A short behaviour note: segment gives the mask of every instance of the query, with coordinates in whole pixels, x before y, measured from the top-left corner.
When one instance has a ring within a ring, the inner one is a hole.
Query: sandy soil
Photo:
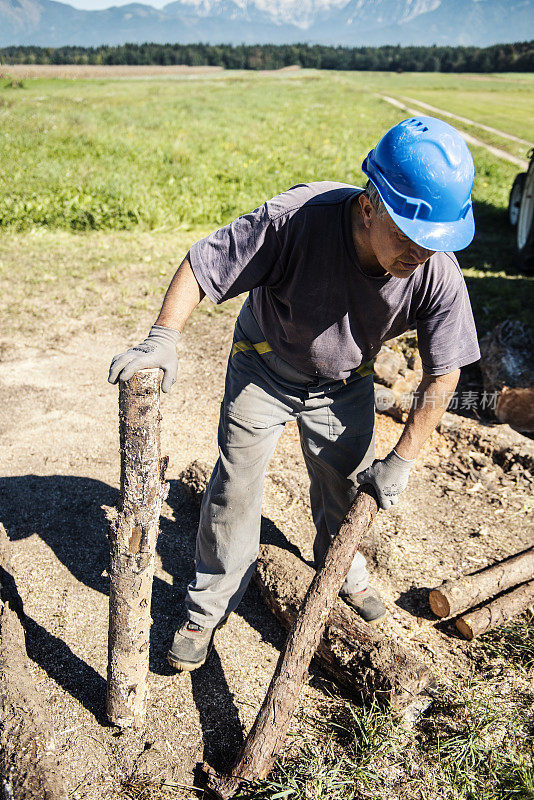
[[[1,453],[4,477],[0,480],[0,518],[11,537],[14,575],[29,618],[28,643],[35,681],[50,710],[71,797],[92,800],[123,797],[129,781],[147,776],[160,783],[164,778],[185,788],[173,790],[173,797],[189,797],[197,763],[207,760],[216,767],[227,768],[265,693],[284,636],[253,586],[218,637],[215,650],[204,668],[189,675],[175,675],[166,664],[165,654],[181,616],[183,591],[192,574],[197,508],[182,494],[178,477],[194,458],[214,464],[216,425],[233,322],[229,315],[210,315],[200,310],[194,315],[180,344],[181,369],[178,386],[163,402],[163,452],[169,454],[170,495],[163,509],[153,601],[150,686],[151,699],[145,731],[122,733],[106,725],[104,707],[107,652],[107,524],[105,508],[116,504],[119,472],[116,389],[105,382],[110,358],[127,344],[117,331],[55,340],[52,348],[44,336],[18,348],[4,343],[0,374],[3,401],[0,410]],[[505,469],[461,439],[436,432],[419,460],[402,502],[388,514],[380,514],[365,550],[373,572],[373,582],[383,594],[390,613],[381,626],[415,651],[446,681],[465,676],[472,667],[477,649],[455,636],[452,624],[437,622],[427,607],[428,590],[443,580],[475,570],[534,543],[534,528],[530,518],[532,476],[516,463]],[[312,528],[307,497],[307,481],[295,424],[289,424],[282,438],[268,472],[263,512],[307,558],[311,555]],[[398,437],[401,425],[382,415],[378,421],[378,451],[385,454]],[[316,670],[304,691],[303,703],[326,701]]]

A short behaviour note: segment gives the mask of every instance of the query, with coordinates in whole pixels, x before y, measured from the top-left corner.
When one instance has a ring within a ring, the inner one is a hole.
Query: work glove
[[[386,510],[398,502],[399,496],[406,487],[408,482],[410,471],[415,459],[409,460],[400,457],[393,449],[383,460],[376,459],[371,466],[357,474],[356,479],[359,484],[371,484],[375,490],[379,509]]]
[[[153,325],[148,336],[143,342],[121,354],[114,356],[110,366],[108,381],[114,385],[118,380],[127,382],[138,370],[154,368],[162,368],[164,375],[161,385],[162,392],[168,393],[176,380],[178,361],[176,347],[180,334],[177,330],[158,325]]]

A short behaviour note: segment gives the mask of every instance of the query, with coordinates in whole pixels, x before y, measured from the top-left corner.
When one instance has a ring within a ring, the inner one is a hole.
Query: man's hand
[[[411,468],[415,459],[407,460],[399,456],[393,449],[384,459],[374,461],[372,465],[357,475],[357,481],[361,484],[371,484],[375,490],[379,508],[385,510],[396,504],[402,491],[406,488]]]
[[[146,339],[138,345],[121,354],[115,356],[111,363],[108,379],[110,383],[115,384],[117,380],[128,381],[138,370],[153,368],[161,368],[164,373],[161,389],[166,393],[170,391],[176,379],[178,364],[178,360],[176,352],[176,346],[180,334],[178,330],[158,325],[153,325]]]

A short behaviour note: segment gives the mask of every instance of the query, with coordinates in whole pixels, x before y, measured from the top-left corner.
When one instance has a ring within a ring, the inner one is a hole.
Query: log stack
[[[527,610],[534,602],[534,547],[533,547],[476,573],[446,582],[430,592],[429,601],[433,612],[440,618],[452,616],[473,609],[456,620],[456,626],[463,637],[469,640],[497,627],[515,616]]]

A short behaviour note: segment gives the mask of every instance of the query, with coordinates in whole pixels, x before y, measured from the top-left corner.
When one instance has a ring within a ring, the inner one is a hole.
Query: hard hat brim
[[[426,249],[440,252],[462,250],[470,244],[474,237],[475,229],[472,205],[463,219],[450,222],[434,222],[416,219],[409,219],[396,213],[387,202],[381,199],[389,215],[402,232],[418,245]]]

